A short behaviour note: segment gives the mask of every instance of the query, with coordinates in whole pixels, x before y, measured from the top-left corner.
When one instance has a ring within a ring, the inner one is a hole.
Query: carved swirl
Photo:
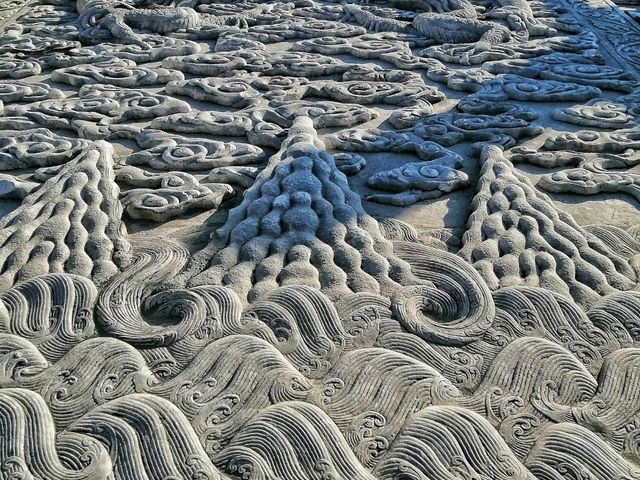
[[[136,256],[131,266],[113,278],[100,293],[96,311],[96,319],[101,328],[107,333],[134,345],[142,347],[155,347],[171,345],[198,329],[206,318],[206,306],[200,296],[188,290],[174,289],[157,291],[159,282],[165,279],[174,277],[183,267],[189,255],[185,248],[168,241],[159,246],[151,242],[142,242],[136,252]]]
[[[392,310],[395,316],[405,328],[427,340],[452,345],[458,345],[468,343],[477,339],[491,326],[495,315],[495,307],[489,290],[476,271],[457,256],[418,244],[403,242],[394,242],[394,252],[413,266],[412,270],[418,277],[431,283],[431,285],[416,285],[403,288],[392,297]]]

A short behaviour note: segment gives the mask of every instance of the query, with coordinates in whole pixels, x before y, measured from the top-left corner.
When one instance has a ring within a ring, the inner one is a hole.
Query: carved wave
[[[596,434],[580,426],[569,424],[559,424],[548,427],[541,436],[524,463],[538,480],[560,480],[568,478],[588,478],[598,480],[610,480],[616,478],[638,478],[640,471],[638,467],[630,463],[614,450]]]
[[[201,443],[209,455],[213,456],[229,442],[245,423],[262,410],[272,404],[288,401],[305,399],[311,388],[309,381],[272,345],[255,337],[240,335],[232,335],[211,343],[201,350],[191,363],[176,377],[149,387],[148,391],[167,399],[180,408],[190,421]]]
[[[392,298],[392,308],[399,321],[407,330],[420,336],[426,340],[455,345],[468,343],[481,337],[492,324],[495,314],[495,306],[489,289],[478,273],[467,263],[456,255],[416,243],[395,241],[394,246],[394,253],[411,265],[412,272],[419,278],[431,284],[405,287]]]
[[[377,478],[386,479],[403,478],[421,480],[433,479],[478,478],[507,479],[511,478],[530,479],[534,478],[515,456],[497,432],[485,418],[464,408],[452,406],[433,406],[419,411],[407,421],[401,432],[374,471]]]
[[[212,464],[188,421],[182,412],[171,403],[156,396],[145,394],[133,394],[109,402],[96,408],[70,425],[66,431],[94,439],[104,446],[108,446],[115,478],[128,479],[182,478],[216,480],[221,478],[218,471]]]
[[[279,288],[247,308],[243,314],[243,322],[256,325],[254,334],[274,344],[296,368],[309,378],[320,378],[325,375],[342,353],[360,347],[372,346],[376,338],[379,319],[375,316],[359,316],[359,327],[347,330],[348,324],[343,324],[332,302],[318,290],[303,286],[290,286]]]
[[[496,320],[489,335],[492,341],[500,345],[505,345],[517,338],[529,336],[541,336],[562,345],[576,356],[595,375],[600,368],[604,357],[624,345],[617,336],[593,323],[585,312],[569,299],[557,293],[535,287],[510,287],[496,291],[493,296],[498,312]]]
[[[160,283],[176,276],[186,264],[189,254],[186,248],[174,242],[167,241],[161,246],[145,240],[137,246],[133,263],[112,279],[100,292],[96,309],[96,320],[104,332],[137,346],[148,347],[159,347],[171,345],[200,329],[207,321],[205,304],[199,295],[184,289],[161,289]]]
[[[92,410],[97,406],[132,393],[144,391],[147,385],[153,383],[155,379],[144,358],[134,347],[114,338],[94,338],[83,342],[76,346],[58,361],[36,375],[22,376],[15,381],[16,385],[39,393],[44,398],[56,426],[60,428],[65,428],[76,419]]]
[[[59,359],[75,345],[94,335],[95,331],[93,313],[98,291],[94,284],[85,277],[69,274],[47,274],[27,280],[0,294],[0,332],[17,335],[32,342],[48,360],[55,361]]]
[[[5,478],[21,478],[28,479],[45,478],[53,480],[95,480],[112,478],[113,464],[106,446],[91,438],[62,432],[57,437],[53,421],[44,400],[36,393],[19,388],[0,389],[0,429],[3,433],[0,437],[0,471]]]
[[[371,480],[375,478],[360,464],[337,427],[323,411],[312,405],[300,402],[288,402],[269,407],[252,419],[236,436],[229,446],[222,451],[215,459],[215,464],[225,472],[251,479],[311,480],[317,478],[347,478],[355,480]]]
[[[340,429],[361,463],[372,468],[389,446],[409,415],[429,405],[448,404],[456,403],[460,395],[456,387],[432,367],[401,354],[378,348],[363,348],[344,354],[323,380],[309,395],[308,400],[323,409]]]

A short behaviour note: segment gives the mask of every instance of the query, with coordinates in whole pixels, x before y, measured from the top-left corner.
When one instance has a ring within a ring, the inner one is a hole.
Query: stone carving
[[[375,111],[363,106],[348,103],[325,101],[293,101],[280,104],[277,100],[273,100],[270,104],[271,108],[266,110],[263,117],[264,120],[272,122],[284,127],[290,127],[296,117],[307,117],[312,119],[315,128],[339,127],[345,127],[367,122],[379,116]]]
[[[263,52],[254,50],[248,50],[241,53],[237,52],[223,52],[174,57],[168,57],[163,60],[163,66],[170,69],[175,69],[186,73],[207,76],[216,76],[235,69],[239,70],[256,71],[260,72],[271,68],[271,64],[268,60],[269,57]]]
[[[46,84],[42,83],[35,83],[23,81],[5,81],[0,83],[0,100],[5,104],[16,102],[31,102],[49,99],[59,98],[63,98],[63,94],[60,90],[53,88]]]
[[[585,127],[600,128],[614,130],[632,127],[635,119],[633,115],[628,114],[628,108],[622,104],[598,100],[589,102],[584,105],[570,107],[556,110],[553,115],[555,119],[563,122]]]
[[[200,185],[194,178],[190,181],[186,181],[181,185],[173,185],[169,187],[151,189],[143,188],[137,188],[128,191],[121,196],[121,200],[124,210],[132,219],[147,219],[160,222],[182,215],[193,210],[213,210],[219,206],[221,202],[234,191],[229,185],[219,184]]]
[[[551,168],[569,166],[579,166],[600,171],[610,169],[617,169],[632,168],[640,163],[640,157],[637,152],[632,149],[627,149],[619,153],[605,153],[584,151],[566,150],[559,150],[560,143],[556,144],[555,141],[551,141],[546,144],[551,147],[550,151],[542,150],[536,150],[526,147],[515,147],[509,151],[509,160],[514,163],[519,162],[526,162],[544,168]],[[555,137],[559,139],[562,137]],[[558,149],[555,148],[557,144]]]
[[[358,480],[370,480],[374,478],[364,466],[360,464],[344,438],[334,423],[318,407],[302,402],[289,402],[273,406],[264,410],[260,415],[253,419],[217,457],[217,461],[225,471],[232,475],[238,472],[250,472],[254,475],[273,476],[276,471],[280,471],[278,464],[283,452],[287,452],[286,461],[291,467],[285,474],[285,479],[311,479],[319,473],[333,476]],[[297,462],[296,458],[309,458],[308,462]],[[293,429],[286,428],[294,422],[299,428]],[[266,436],[269,440],[263,443],[258,439]],[[304,424],[307,428],[301,429]],[[305,442],[299,441],[304,438]]]
[[[80,43],[72,41],[60,39],[47,38],[26,34],[24,34],[10,43],[0,46],[0,54],[12,54],[21,57],[27,54],[37,55],[45,52],[62,50],[63,51],[70,48],[79,47]]]
[[[573,133],[562,133],[549,137],[545,140],[544,147],[549,150],[570,150],[582,152],[622,153],[630,149],[634,149],[637,144],[637,140],[638,128],[615,131],[614,132],[583,130]]]
[[[250,190],[245,193],[242,204],[232,211],[225,227],[217,231],[209,246],[201,254],[210,258],[209,267],[193,279],[198,283],[220,283],[234,286],[243,300],[254,300],[277,286],[303,282],[327,292],[332,298],[350,292],[388,290],[399,286],[396,279],[388,277],[391,272],[388,256],[392,246],[385,241],[372,219],[365,215],[358,198],[351,192],[344,176],[337,168],[332,158],[323,151],[324,147],[317,137],[309,117],[297,117],[287,139],[278,154],[271,159]],[[315,209],[326,208],[339,199],[346,204],[333,215],[327,218]],[[408,264],[396,260],[397,277],[411,276]],[[364,256],[372,268],[369,272],[352,259]],[[312,238],[320,235],[317,245],[306,245],[306,237]],[[334,198],[327,198],[320,194],[327,189],[334,192]],[[359,231],[359,235],[347,234],[347,225]],[[333,261],[327,255],[336,250],[342,252]],[[253,218],[244,212],[255,212],[260,215]],[[268,209],[255,209],[263,203]],[[321,207],[320,198],[329,204]],[[278,239],[282,236],[290,238],[283,242]],[[318,257],[324,260],[318,265]],[[269,268],[272,263],[277,269]]]
[[[529,121],[509,115],[475,115],[454,113],[450,114],[434,115],[416,123],[413,130],[418,136],[427,140],[433,140],[444,146],[450,146],[466,141],[496,143],[504,147],[515,145],[517,139],[537,135],[543,131],[540,126],[530,125]]]
[[[583,86],[568,82],[560,82],[552,80],[535,80],[511,74],[502,74],[497,76],[497,80],[496,85],[503,90],[505,99],[524,101],[553,102],[558,101],[579,101],[592,99],[600,96],[601,92],[597,87],[589,86]],[[487,89],[490,89],[486,96],[491,98],[495,98],[492,94],[492,86],[490,81]],[[482,97],[484,92],[481,91],[478,96]]]
[[[95,326],[93,320],[93,312],[97,295],[97,290],[94,284],[85,277],[77,275],[52,273],[38,276],[5,291],[0,296],[3,310],[2,333],[16,335],[29,340],[43,357],[52,362],[59,361],[70,349],[95,335]],[[39,372],[30,370],[30,365],[21,370],[21,375],[28,377]],[[21,378],[14,375],[13,379]]]
[[[6,115],[33,120],[42,126],[54,129],[70,130],[79,132],[83,125],[90,125],[97,133],[99,125],[108,123],[109,119],[117,116],[120,110],[120,103],[113,99],[104,97],[87,99],[67,98],[60,100],[45,100],[23,105],[9,105],[5,111]]]
[[[240,186],[246,188],[250,187],[254,182],[258,174],[262,169],[262,167],[244,166],[229,166],[227,167],[217,167],[212,169],[207,178],[209,180],[215,183],[223,183]],[[343,169],[340,170],[345,173]]]
[[[333,156],[337,168],[343,173],[348,176],[357,174],[361,170],[366,166],[366,159],[359,155],[351,153],[338,153]]]
[[[83,39],[92,39],[96,44],[100,40],[104,40],[111,36],[126,43],[144,44],[139,34],[133,31],[132,27],[145,29],[158,33],[166,33],[188,29],[195,29],[210,26],[220,26],[247,23],[237,16],[221,17],[197,13],[193,8],[187,7],[136,9],[127,8],[109,0],[77,0],[76,5],[82,30]]]
[[[63,164],[73,159],[82,151],[89,148],[89,142],[79,139],[72,139],[59,136],[46,129],[36,129],[25,133],[14,131],[4,131],[0,148],[0,171],[15,170],[33,167],[45,167]]]
[[[240,108],[245,108],[256,106],[258,102],[258,92],[250,86],[248,82],[244,81],[234,81],[230,79],[206,78],[191,79],[193,80],[170,82],[166,87],[167,93],[188,96],[195,99],[229,107]]]
[[[586,62],[582,58],[566,55],[564,57],[554,54],[530,59],[506,60],[487,62],[487,69],[493,73],[499,73],[520,75],[529,78],[540,78],[546,80],[575,83],[598,88],[626,92],[632,91],[635,85],[632,76],[623,70]]]
[[[80,65],[56,69],[51,76],[54,81],[75,86],[99,83],[125,87],[148,86],[152,85],[165,84],[171,81],[184,79],[183,73],[163,68],[153,68],[137,66],[133,60],[122,59],[115,62],[98,62],[88,65]]]
[[[51,68],[69,67],[86,63],[106,62],[114,57],[130,60],[139,63],[161,60],[169,56],[195,54],[199,52],[201,48],[196,42],[157,35],[140,34],[138,44],[123,44],[105,43],[98,45],[85,46],[47,54],[43,56],[43,62]]]
[[[42,70],[40,64],[34,61],[24,60],[16,58],[10,54],[2,54],[0,57],[0,79],[20,79],[40,74]]]
[[[533,39],[528,41],[514,42],[503,44],[485,45],[485,49],[479,50],[456,44],[447,44],[430,47],[419,53],[446,62],[468,65],[477,65],[487,61],[510,59],[518,59],[529,58],[546,53],[551,54],[557,51],[579,54],[587,59],[593,60],[598,47],[595,37],[589,34],[566,37],[554,36],[547,39]]]
[[[93,139],[105,139],[113,132],[111,125],[131,121],[136,121],[179,112],[190,112],[191,108],[187,103],[167,96],[150,93],[142,90],[122,88],[109,85],[83,85],[78,94],[79,98],[70,98],[45,100],[26,104],[7,105],[6,114],[18,119],[27,119],[49,128],[75,131],[81,137]]]
[[[251,130],[252,124],[250,116],[245,113],[220,113],[213,111],[193,111],[185,114],[180,113],[154,119],[150,125],[154,129],[185,133],[203,133],[211,135],[222,135],[235,137],[244,136]]]
[[[168,96],[150,93],[143,90],[135,89],[125,89],[109,85],[85,85],[80,88],[79,93],[80,99],[86,100],[106,98],[116,100],[120,106],[120,111],[110,121],[114,123],[121,123],[127,121],[133,121],[184,112],[188,112],[192,109],[187,103]]]
[[[198,171],[225,166],[261,164],[267,159],[263,150],[252,145],[235,142],[231,143],[209,140],[205,138],[182,137],[175,135],[169,135],[157,130],[147,129],[137,132],[132,132],[128,130],[119,130],[117,134],[130,139],[132,133],[135,141],[143,150],[130,154],[125,161],[131,165],[144,165],[158,170],[167,171],[175,170]]]
[[[640,200],[640,175],[631,173],[621,173],[602,171],[594,171],[584,168],[576,168],[542,176],[538,184],[539,187],[549,192],[562,193],[574,193],[582,195],[592,195],[603,192],[619,193],[626,193]]]
[[[470,228],[464,235],[461,255],[476,266],[492,289],[517,285],[537,286],[565,293],[584,306],[592,305],[601,296],[619,290],[630,290],[636,283],[636,274],[626,261],[579,227],[571,217],[555,208],[548,197],[536,191],[528,179],[517,172],[497,147],[488,147],[483,152],[481,177],[468,224]]]
[[[113,148],[108,144],[98,142],[90,149],[83,151],[40,188],[26,197],[21,207],[1,220],[1,255],[3,267],[0,277],[0,289],[5,290],[16,282],[47,273],[72,273],[89,277],[100,285],[127,263],[130,249],[121,215],[122,208],[118,200],[118,186],[114,183],[113,162]],[[76,208],[79,203],[83,208]]]
[[[586,429],[570,424],[559,424],[551,427],[542,435],[539,441],[539,450],[527,458],[526,465],[532,473],[537,476],[559,474],[563,471],[579,471],[597,478],[606,478],[610,475],[625,475],[632,476],[638,474],[638,468],[628,462],[595,434]],[[594,458],[602,458],[601,462],[595,463]],[[599,473],[604,471],[608,473]]]
[[[34,190],[40,186],[38,183],[34,182],[20,180],[20,179],[14,176],[6,174],[0,174],[0,198],[5,199],[23,199]]]
[[[295,21],[277,24],[263,24],[250,27],[248,37],[253,38],[265,43],[275,43],[293,39],[303,39],[323,37],[330,31],[333,38],[337,38],[352,37],[366,33],[366,29],[344,23],[327,20],[320,20],[299,22]]]
[[[487,420],[465,409],[457,407],[440,406],[421,410],[407,422],[402,432],[397,438],[374,472],[378,478],[392,478],[400,471],[413,475],[435,476],[454,468],[464,472],[476,472],[496,478],[508,478],[514,476],[528,479],[533,477],[509,449]],[[472,450],[481,452],[477,457],[469,454]],[[420,456],[418,452],[429,452]]]
[[[314,77],[344,73],[349,69],[349,65],[335,58],[317,54],[300,52],[284,52],[277,53],[268,57],[268,61],[271,65],[270,69],[265,70],[264,74],[273,76],[283,75],[297,77]]]
[[[421,200],[437,198],[445,194],[468,185],[468,176],[456,169],[456,165],[447,165],[447,161],[435,161],[431,162],[422,162],[410,163],[396,169],[377,173],[368,178],[368,185],[374,189],[396,191],[396,194],[372,194],[365,197],[367,200],[401,206],[406,206]]]
[[[417,82],[413,84],[407,83],[401,84],[378,82],[372,83],[352,80],[344,82],[324,82],[320,88],[316,88],[312,83],[307,93],[309,96],[328,97],[335,101],[364,104],[375,104],[384,103],[394,105],[409,106],[426,102],[434,103],[444,100],[445,96],[436,89]]]
[[[640,305],[639,126],[640,98],[637,13],[633,4],[621,8],[606,0],[397,0],[345,3],[335,1],[83,0],[6,0],[0,8],[0,478],[48,479],[430,479],[618,480],[640,478]]]

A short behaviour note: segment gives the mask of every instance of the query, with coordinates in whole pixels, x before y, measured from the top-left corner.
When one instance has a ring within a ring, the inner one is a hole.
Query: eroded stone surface
[[[235,479],[296,480],[454,479],[615,480],[640,478],[640,53],[637,6],[600,0],[386,0],[343,2],[324,0],[211,2],[202,0],[6,0],[0,4],[0,478],[44,480]]]

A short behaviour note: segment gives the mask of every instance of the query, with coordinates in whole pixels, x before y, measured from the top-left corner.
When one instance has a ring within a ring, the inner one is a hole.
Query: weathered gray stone
[[[608,0],[294,0],[286,3],[273,0],[5,0],[0,7],[0,478],[31,480],[250,479],[275,480],[628,480],[640,478],[640,33],[638,6],[627,0],[623,8]]]

